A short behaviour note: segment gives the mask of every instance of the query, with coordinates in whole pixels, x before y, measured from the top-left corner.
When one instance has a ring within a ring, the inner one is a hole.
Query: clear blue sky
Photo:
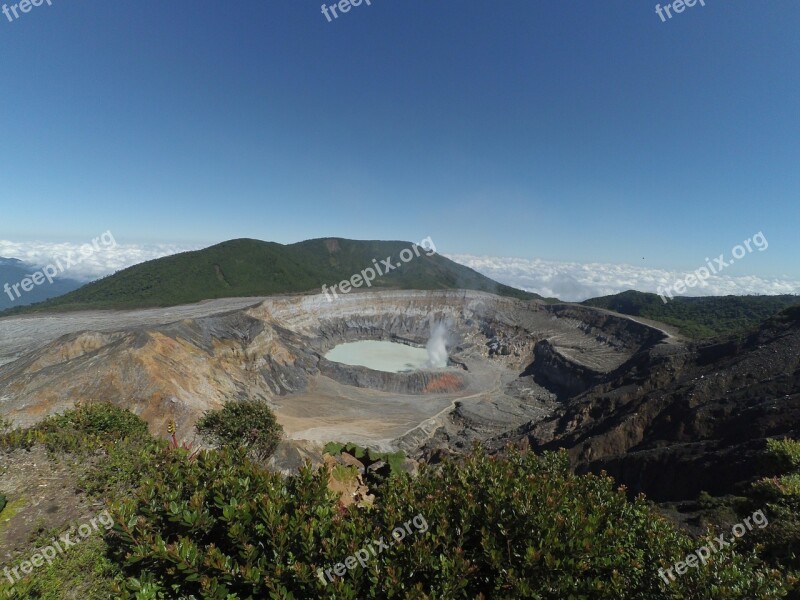
[[[741,273],[800,277],[800,3],[795,0],[707,0],[662,24],[651,1],[589,0],[373,0],[328,23],[317,0],[170,0],[52,0],[11,23],[0,14],[0,238],[85,241],[108,229],[124,241],[213,242],[240,236],[287,242],[322,236],[417,240],[430,235],[442,252],[630,263],[669,268],[693,268],[761,230],[770,242],[769,250],[743,262]]]

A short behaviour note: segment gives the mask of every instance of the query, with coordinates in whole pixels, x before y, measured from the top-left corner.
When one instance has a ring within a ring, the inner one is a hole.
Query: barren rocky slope
[[[655,500],[676,500],[694,498],[702,489],[716,495],[735,492],[757,475],[765,472],[763,453],[767,437],[786,436],[797,437],[800,432],[800,322],[795,318],[773,319],[745,338],[690,346],[660,345],[643,351],[628,364],[604,377],[600,383],[571,399],[552,416],[495,439],[494,446],[513,440],[523,442],[538,450],[567,447],[575,465],[582,471],[607,471],[634,493],[645,492]]]
[[[303,449],[331,440],[353,441],[387,449],[400,447],[410,452],[431,443],[460,448],[473,439],[484,439],[549,415],[559,399],[585,390],[664,338],[664,333],[635,321],[590,308],[511,299],[473,291],[389,291],[351,294],[329,303],[323,295],[272,297],[246,309],[252,298],[232,307],[220,300],[216,312],[207,305],[120,313],[94,313],[99,319],[95,328],[78,314],[0,319],[0,330],[31,338],[29,352],[22,351],[20,342],[6,341],[0,349],[12,361],[0,367],[0,415],[24,425],[83,401],[105,400],[129,408],[146,419],[154,432],[164,434],[168,420],[175,419],[182,434],[190,438],[194,422],[206,410],[232,398],[260,398],[272,404],[292,443]],[[345,340],[382,339],[424,346],[434,322],[446,321],[451,339],[451,368],[395,375],[332,363],[323,357],[326,351]],[[62,333],[77,323],[83,328],[52,339],[52,331]]]
[[[271,404],[288,437],[276,456],[276,466],[289,470],[305,458],[320,459],[319,447],[327,441],[350,441],[382,450],[404,449],[413,456],[434,458],[443,452],[458,452],[481,440],[497,451],[507,442],[523,443],[539,450],[567,447],[578,470],[608,471],[633,492],[645,491],[656,500],[693,498],[702,489],[716,494],[730,492],[764,469],[761,457],[765,437],[797,433],[800,410],[800,328],[795,320],[773,321],[745,339],[707,345],[687,344],[658,327],[603,310],[575,305],[525,301],[472,291],[384,291],[346,295],[331,303],[319,295],[224,300],[182,307],[136,311],[57,314],[0,319],[0,391],[0,415],[25,425],[82,401],[109,400],[144,417],[156,434],[165,434],[167,421],[175,419],[183,437],[193,437],[193,424],[204,411],[231,398],[260,398]],[[435,322],[448,323],[451,367],[396,374],[332,363],[323,356],[338,343],[366,339],[395,341],[423,347]]]

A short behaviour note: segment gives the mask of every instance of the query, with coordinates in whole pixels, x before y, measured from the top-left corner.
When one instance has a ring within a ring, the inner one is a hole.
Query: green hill
[[[359,241],[326,237],[288,245],[249,239],[236,239],[200,250],[173,255],[136,265],[86,285],[65,295],[31,306],[8,311],[4,314],[42,311],[149,307],[178,305],[208,299],[298,293],[320,293],[323,285],[332,286],[378,264],[391,256],[391,263],[401,265],[374,280],[371,288],[420,289],[471,289],[529,300],[540,296],[500,284],[470,269],[435,253],[429,255],[423,247],[409,257],[411,243],[396,241]],[[359,290],[368,289],[363,283]]]
[[[741,333],[759,325],[764,321],[787,307],[800,303],[800,296],[794,295],[764,296],[677,297],[665,303],[658,295],[630,290],[623,293],[586,300],[581,304],[612,310],[624,314],[652,319],[678,328],[684,335],[694,338],[702,338]]]

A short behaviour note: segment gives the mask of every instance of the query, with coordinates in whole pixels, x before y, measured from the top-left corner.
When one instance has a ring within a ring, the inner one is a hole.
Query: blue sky
[[[121,243],[201,245],[241,236],[286,242],[331,235],[363,239],[434,239],[441,253],[620,264],[670,270],[693,270],[761,230],[770,246],[736,265],[735,275],[800,279],[800,102],[800,4],[794,0],[751,1],[707,0],[662,24],[653,2],[579,1],[373,0],[328,23],[317,0],[166,1],[53,0],[10,22],[0,14],[0,203],[0,240],[85,241],[109,229]]]

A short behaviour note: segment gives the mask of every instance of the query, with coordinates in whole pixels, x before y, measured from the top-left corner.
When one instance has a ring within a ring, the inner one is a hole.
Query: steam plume
[[[447,366],[448,362],[447,337],[447,325],[443,322],[439,322],[432,327],[431,336],[426,346],[428,354],[428,360],[426,364],[427,368],[443,368]]]

